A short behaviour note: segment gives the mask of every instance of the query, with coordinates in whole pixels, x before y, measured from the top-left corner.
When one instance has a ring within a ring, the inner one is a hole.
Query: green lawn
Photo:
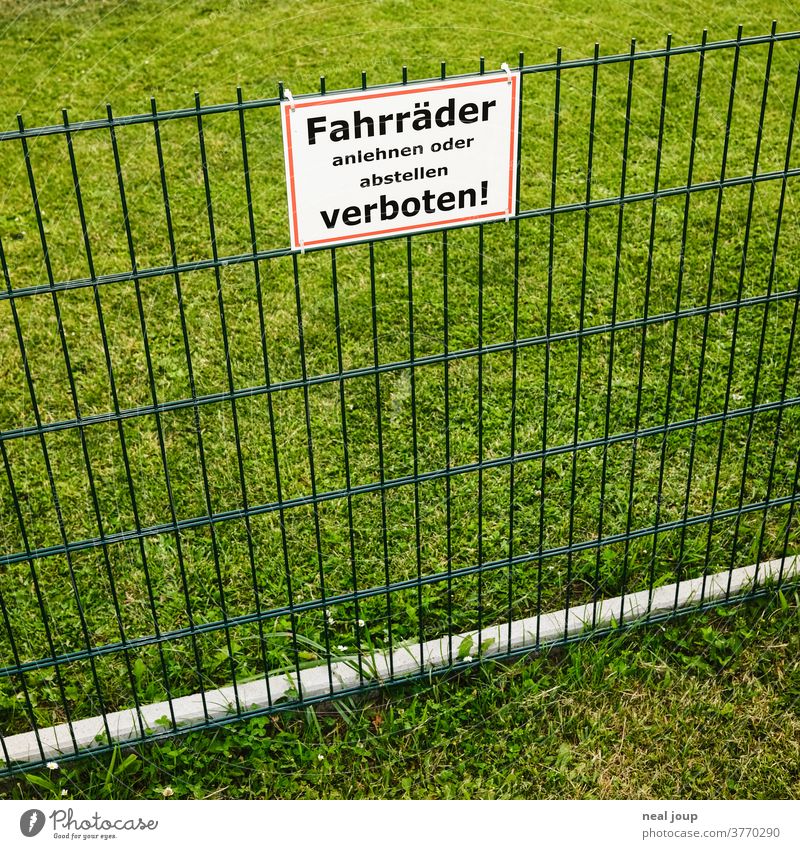
[[[769,682],[755,646],[773,641],[776,670],[796,674],[796,607],[764,607],[623,637],[499,671],[496,667],[364,705],[325,708],[320,720],[280,718],[141,750],[129,776],[101,790],[109,758],[70,768],[70,793],[156,792],[169,779],[182,795],[253,793],[345,795],[636,795],[643,736],[613,757],[604,717],[634,709],[612,682],[617,668],[654,712],[668,691],[676,709],[706,699],[712,714],[731,693],[757,718],[790,708],[780,676]],[[612,3],[542,5],[405,2],[338,4],[12,2],[0,7],[0,51],[8,57],[0,97],[0,129],[62,122],[62,105],[72,121],[135,112],[191,106],[196,88],[204,104],[273,96],[281,79],[297,94],[317,89],[323,72],[329,89],[397,80],[405,63],[411,79],[476,70],[480,54],[492,69],[524,52],[526,63],[590,56],[597,39],[603,53],[660,47],[671,29],[674,45],[733,37],[740,22],[746,35],[796,28],[775,9],[647,3],[646,9]],[[351,487],[412,474],[414,430],[420,472],[511,456],[511,391],[517,389],[515,453],[543,447],[545,345],[531,343],[515,359],[508,349],[483,356],[483,446],[479,445],[477,357],[409,369],[315,385],[308,393],[316,475],[310,479],[302,388],[237,400],[239,451],[228,401],[163,414],[129,417],[123,426],[130,482],[116,422],[51,433],[46,445],[68,540],[91,539],[103,535],[170,522],[164,456],[177,519],[242,508],[241,465],[250,506],[277,501],[276,461],[285,500],[346,487],[341,421],[347,422]],[[506,558],[509,552],[509,464],[484,471],[480,514],[477,473],[444,477],[413,486],[391,488],[384,506],[377,492],[354,497],[352,544],[345,499],[285,511],[286,557],[278,512],[167,534],[35,562],[56,654],[82,649],[86,640],[75,597],[80,596],[92,645],[154,633],[154,608],[162,631],[198,624],[251,612],[287,604],[286,561],[297,602],[321,597],[316,518],[327,594],[363,588]],[[709,314],[660,323],[616,331],[609,405],[610,333],[550,345],[546,446],[582,441],[692,420],[704,337],[704,371],[699,416],[800,396],[800,368],[786,368],[800,259],[798,189],[788,180],[774,273],[770,274],[781,182],[774,180],[756,186],[741,297],[788,292],[782,300],[737,311],[723,305],[737,298],[750,188],[740,185],[724,193]],[[15,301],[42,422],[77,418],[63,353],[68,350],[81,417],[192,397],[264,385],[266,349],[272,381],[294,381],[302,374],[292,258],[260,263],[261,303],[250,263],[221,271],[230,374],[213,271],[184,273],[180,306],[171,276],[118,283],[60,293],[62,340],[48,293]],[[738,565],[798,550],[800,525],[785,506],[633,540],[531,564],[456,579],[450,601],[445,581],[394,595],[337,606],[330,627],[319,609],[299,616],[303,663],[319,662],[326,638],[333,647],[414,639],[475,627],[479,597],[485,624],[535,613],[540,582],[544,610],[646,587],[651,568],[658,584]],[[615,258],[618,209],[592,212],[582,318],[583,213],[555,216],[551,304],[547,296],[550,221],[544,216],[519,223],[519,339],[556,333],[704,306],[708,296],[717,192],[693,194],[678,303],[683,196],[658,201],[649,294],[645,303],[652,204],[627,205],[618,268]],[[776,410],[638,439],[633,500],[629,498],[632,440],[619,441],[607,451],[602,536],[682,519],[692,438],[696,437],[688,514],[700,515],[762,500],[793,495],[800,439],[800,406],[782,411],[780,441]],[[445,249],[450,352],[478,346],[478,239],[483,238],[483,343],[506,343],[514,336],[514,225],[498,224],[412,239],[415,356],[443,352]],[[356,246],[326,251],[298,258],[307,374],[326,375],[374,364],[369,248]],[[233,666],[242,680],[295,664],[288,616],[256,624],[205,635],[128,653],[142,701],[230,683]],[[578,452],[572,503],[572,452],[515,465],[513,555],[561,546],[586,540],[598,537],[602,449]],[[131,263],[108,132],[76,133],[74,147],[96,274],[128,271]],[[0,552],[59,545],[61,536],[38,438],[25,436],[3,442],[28,540],[23,540],[8,475],[0,475]],[[29,142],[56,282],[90,276],[63,135]],[[142,124],[117,130],[137,267],[169,265],[170,252],[152,127]],[[206,259],[211,251],[195,121],[163,121],[161,132],[179,262]],[[237,114],[204,119],[219,254],[251,251]],[[13,288],[48,283],[18,141],[0,143],[0,230]],[[245,112],[259,249],[288,244],[279,120],[275,108]],[[381,364],[409,359],[408,264],[404,239],[375,245],[375,327]],[[522,209],[547,207],[551,188],[554,76],[527,76],[523,99]],[[592,69],[562,74],[556,197],[559,204],[584,200]],[[619,193],[627,65],[604,66],[599,79],[592,197]],[[671,58],[660,180],[662,188],[686,183],[699,57]],[[653,190],[663,62],[636,63],[626,192]],[[706,56],[692,181],[718,180],[733,54],[719,50]],[[727,169],[729,178],[751,174],[767,47],[742,50]],[[798,59],[796,42],[775,46],[758,170],[782,170]],[[18,560],[0,577],[18,651],[28,661],[51,654],[27,561]],[[0,301],[0,432],[35,423],[9,300]],[[522,749],[484,759],[479,748],[487,713],[499,747],[513,728],[535,728],[553,751],[546,776],[508,774]],[[701,738],[693,737],[702,775],[672,774],[673,751],[642,792],[656,796],[738,792],[714,781]],[[49,667],[27,676],[41,725],[64,721],[57,677]],[[133,703],[125,663],[118,653],[96,664],[106,703],[113,710]],[[67,699],[76,718],[97,712],[87,662],[64,665]],[[748,794],[789,795],[798,775],[775,768],[764,747]],[[11,733],[28,729],[17,678],[0,682],[0,727]],[[479,780],[455,770],[451,736],[464,714]],[[597,721],[581,727],[562,718],[584,695],[596,704]],[[236,760],[250,749],[255,768],[243,791]],[[374,758],[375,778],[361,785],[355,775],[359,758]],[[323,743],[333,754],[308,773],[302,767]],[[410,757],[428,779],[403,785]],[[448,383],[450,458],[445,455],[444,383]],[[661,716],[652,725],[669,739],[680,727]],[[14,663],[7,634],[0,635],[1,666]],[[295,761],[269,773],[276,749]],[[713,664],[725,666],[728,685],[712,681]],[[789,727],[769,739],[790,748]],[[694,669],[689,649],[705,646]]]

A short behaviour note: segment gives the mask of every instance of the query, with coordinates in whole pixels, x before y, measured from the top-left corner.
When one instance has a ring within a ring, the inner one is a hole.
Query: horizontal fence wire
[[[227,113],[280,105],[281,97],[274,97],[206,106],[158,111],[153,113],[74,122],[69,129],[74,132],[151,123],[155,120],[160,122],[184,118],[195,119],[197,114],[206,115]],[[775,32],[768,35],[754,36],[644,51],[635,54],[636,60],[658,59],[674,55],[682,55],[796,40],[800,35],[798,31],[781,33]],[[549,63],[519,67],[520,74],[525,75],[621,63],[629,61],[629,54],[623,53]],[[46,126],[0,132],[0,141],[18,139],[25,135],[33,137],[66,133],[62,125]],[[341,93],[359,91],[369,87],[363,86],[358,88],[344,89],[329,93]],[[430,82],[440,77],[414,80],[412,82]],[[461,75],[451,75],[447,79],[458,79]],[[410,81],[404,79],[403,86]]]
[[[118,711],[135,717],[124,742],[138,742],[306,705],[440,672],[635,625],[643,618],[626,614],[626,599],[674,585],[674,605],[643,617],[651,623],[684,615],[681,587],[703,580],[690,609],[700,610],[766,595],[794,581],[800,498],[800,371],[795,343],[800,295],[794,140],[800,78],[800,32],[778,33],[677,46],[615,54],[526,65],[521,54],[517,207],[506,223],[473,224],[300,253],[286,247],[278,109],[284,96],[220,104],[161,110],[76,122],[63,110],[61,124],[0,132],[0,165],[9,176],[0,221],[0,356],[4,388],[0,401],[0,775],[52,760],[52,727],[59,727],[59,759],[113,749]],[[512,643],[514,622],[534,621],[530,644]],[[570,610],[593,610],[582,634],[570,629]],[[336,683],[342,657],[355,671],[357,686]],[[563,634],[540,631],[552,611],[564,616]],[[597,618],[604,599],[620,605],[612,624]],[[180,714],[189,694],[197,695],[199,720]],[[99,716],[96,740],[84,740],[81,722]],[[424,647],[440,639],[442,663],[431,664]],[[720,572],[728,575],[727,591],[705,594]],[[744,567],[755,567],[743,596],[736,582]],[[151,705],[167,705],[157,726],[146,719]],[[397,659],[403,645],[416,659],[412,672]],[[303,691],[317,669],[325,692]],[[264,685],[262,702],[248,703],[255,681]],[[385,658],[386,674],[376,679],[376,653]]]
[[[291,256],[293,252],[290,247],[241,255],[231,255],[166,266],[139,269],[111,274],[66,281],[55,281],[51,284],[19,288],[8,286],[5,291],[0,292],[0,300],[8,300],[33,295],[91,287],[100,285],[208,270],[215,270],[241,264],[253,264],[262,260]],[[800,168],[784,171],[767,172],[686,186],[673,187],[656,192],[644,192],[595,200],[584,204],[576,203],[521,211],[509,216],[509,220],[545,217],[553,214],[620,206],[665,197],[672,197],[717,189],[761,183],[800,175]],[[474,224],[449,225],[448,230],[472,228]],[[326,249],[309,247],[307,252]]]

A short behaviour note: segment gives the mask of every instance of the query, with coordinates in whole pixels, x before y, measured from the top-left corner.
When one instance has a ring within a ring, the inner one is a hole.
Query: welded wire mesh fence
[[[0,132],[0,262],[4,279],[0,298],[0,613],[0,773],[95,749],[287,708],[512,653],[767,592],[797,576],[800,371],[796,344],[800,239],[794,142],[800,33],[775,33],[639,52],[564,61],[521,67],[520,206],[512,220],[299,254],[287,250],[278,97],[166,111],[86,120]]]

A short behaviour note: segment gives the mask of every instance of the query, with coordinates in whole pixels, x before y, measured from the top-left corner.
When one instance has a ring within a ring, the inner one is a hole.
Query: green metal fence
[[[508,221],[296,254],[287,249],[278,97],[189,107],[100,119],[29,128],[0,132],[0,258],[4,284],[0,296],[0,611],[0,773],[341,696],[766,593],[797,578],[800,447],[800,362],[795,345],[800,251],[795,130],[800,33],[779,33],[666,48],[587,58],[520,67],[522,75],[518,213]]]

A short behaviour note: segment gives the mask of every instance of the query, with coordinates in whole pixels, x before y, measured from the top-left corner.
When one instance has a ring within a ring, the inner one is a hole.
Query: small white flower
[[[58,763],[53,761],[51,761],[46,764],[48,770],[52,771],[57,770],[60,768]]]
[[[468,655],[464,658],[465,662],[470,663],[473,661],[473,657],[470,655]]]
[[[64,797],[68,795],[68,791],[65,787],[65,789],[62,789],[61,794],[62,797]]]
[[[169,785],[162,790],[162,796],[166,798],[168,798],[174,795],[174,791],[173,790]]]
[[[359,627],[365,627],[365,622],[363,619],[359,619],[357,624],[358,624]]]
[[[323,761],[325,756],[321,753],[319,753],[317,757],[319,761]]]
[[[347,650],[347,646],[345,645],[338,645],[337,648],[340,652],[346,651]]]

